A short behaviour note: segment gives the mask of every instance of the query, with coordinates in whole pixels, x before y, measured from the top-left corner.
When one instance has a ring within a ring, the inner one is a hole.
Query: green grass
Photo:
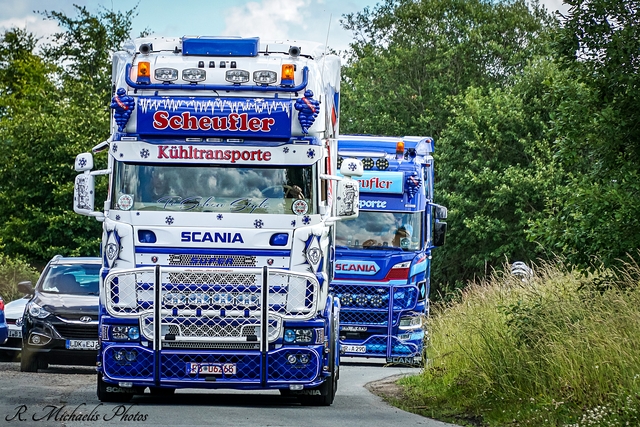
[[[640,267],[631,262],[616,270],[604,269],[587,276],[566,268],[560,262],[535,267],[536,277],[524,282],[513,276],[496,274],[484,282],[471,284],[454,302],[434,307],[428,324],[430,339],[427,348],[428,364],[421,375],[401,380],[407,395],[398,405],[404,409],[430,417],[463,425],[488,426],[576,426],[640,426],[640,281]]]

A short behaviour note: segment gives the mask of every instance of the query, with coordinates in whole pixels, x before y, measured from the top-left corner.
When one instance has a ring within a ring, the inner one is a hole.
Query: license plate
[[[22,338],[22,331],[20,330],[9,330],[8,333],[8,337],[11,338]]]
[[[187,363],[187,372],[190,374],[198,374],[220,375],[224,374],[227,375],[231,375],[236,374],[236,365],[231,363],[221,364],[195,363]]]
[[[98,350],[98,340],[66,340],[66,348],[72,350]]]
[[[366,346],[362,345],[341,345],[341,349],[345,352],[356,353],[366,353]]]

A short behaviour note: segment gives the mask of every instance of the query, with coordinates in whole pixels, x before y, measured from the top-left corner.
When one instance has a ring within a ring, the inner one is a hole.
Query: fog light
[[[303,390],[303,385],[295,384],[291,384],[289,387],[290,390]]]
[[[125,353],[125,357],[127,361],[131,362],[135,361],[137,356],[137,352],[135,351],[128,351]]]
[[[36,335],[35,335],[31,337],[31,339],[33,344],[39,345],[41,341],[40,337]]]
[[[291,354],[287,356],[287,359],[290,364],[295,364],[297,361],[297,359],[295,355]]]
[[[125,352],[121,350],[114,352],[114,359],[117,361],[123,361],[125,357],[124,353]]]
[[[129,388],[133,387],[133,383],[131,382],[120,382],[119,381],[118,386],[124,388]]]
[[[302,355],[301,355],[299,359],[302,364],[306,364],[309,363],[309,356],[304,354]]]

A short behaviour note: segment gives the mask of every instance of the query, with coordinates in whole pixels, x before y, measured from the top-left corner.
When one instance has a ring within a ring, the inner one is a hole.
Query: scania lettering
[[[100,401],[125,401],[149,388],[152,394],[169,394],[180,388],[226,388],[250,390],[277,390],[297,397],[305,404],[330,405],[334,399],[339,379],[339,300],[328,290],[335,271],[335,227],[339,221],[357,217],[360,205],[358,183],[350,177],[363,174],[359,159],[346,159],[337,174],[337,135],[339,123],[340,59],[325,53],[325,47],[316,43],[265,42],[257,38],[190,37],[175,38],[149,37],[134,40],[126,49],[113,55],[111,137],[76,158],[74,209],[77,213],[95,217],[103,223],[97,390]],[[95,176],[107,175],[109,191],[102,210],[95,210]],[[93,170],[94,156],[106,155],[106,170]]]
[[[340,335],[342,353],[348,356],[384,358],[389,363],[418,365],[422,363],[424,343],[426,337],[425,318],[428,313],[430,276],[432,249],[444,243],[446,208],[434,203],[433,189],[434,163],[432,155],[434,147],[433,140],[427,137],[408,137],[400,138],[357,136],[340,136],[339,141],[339,158],[358,158],[363,162],[365,172],[358,180],[360,184],[360,216],[354,220],[337,224],[336,275],[331,285],[332,292],[341,300]]]

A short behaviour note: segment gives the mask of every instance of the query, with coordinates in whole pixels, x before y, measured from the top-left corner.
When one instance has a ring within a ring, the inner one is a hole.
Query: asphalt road
[[[213,426],[217,427],[246,426],[254,427],[261,426],[293,427],[332,426],[346,427],[367,426],[403,426],[446,427],[451,425],[408,413],[388,405],[380,398],[370,393],[364,385],[390,376],[418,373],[417,369],[393,367],[385,367],[380,363],[364,363],[356,359],[345,359],[342,363],[338,392],[332,407],[303,407],[293,399],[280,396],[278,392],[242,392],[231,390],[179,390],[172,397],[137,396],[128,404],[101,404],[97,399],[95,391],[95,374],[92,368],[55,366],[37,373],[20,373],[19,363],[0,363],[0,426],[79,426],[128,425],[170,426]]]

